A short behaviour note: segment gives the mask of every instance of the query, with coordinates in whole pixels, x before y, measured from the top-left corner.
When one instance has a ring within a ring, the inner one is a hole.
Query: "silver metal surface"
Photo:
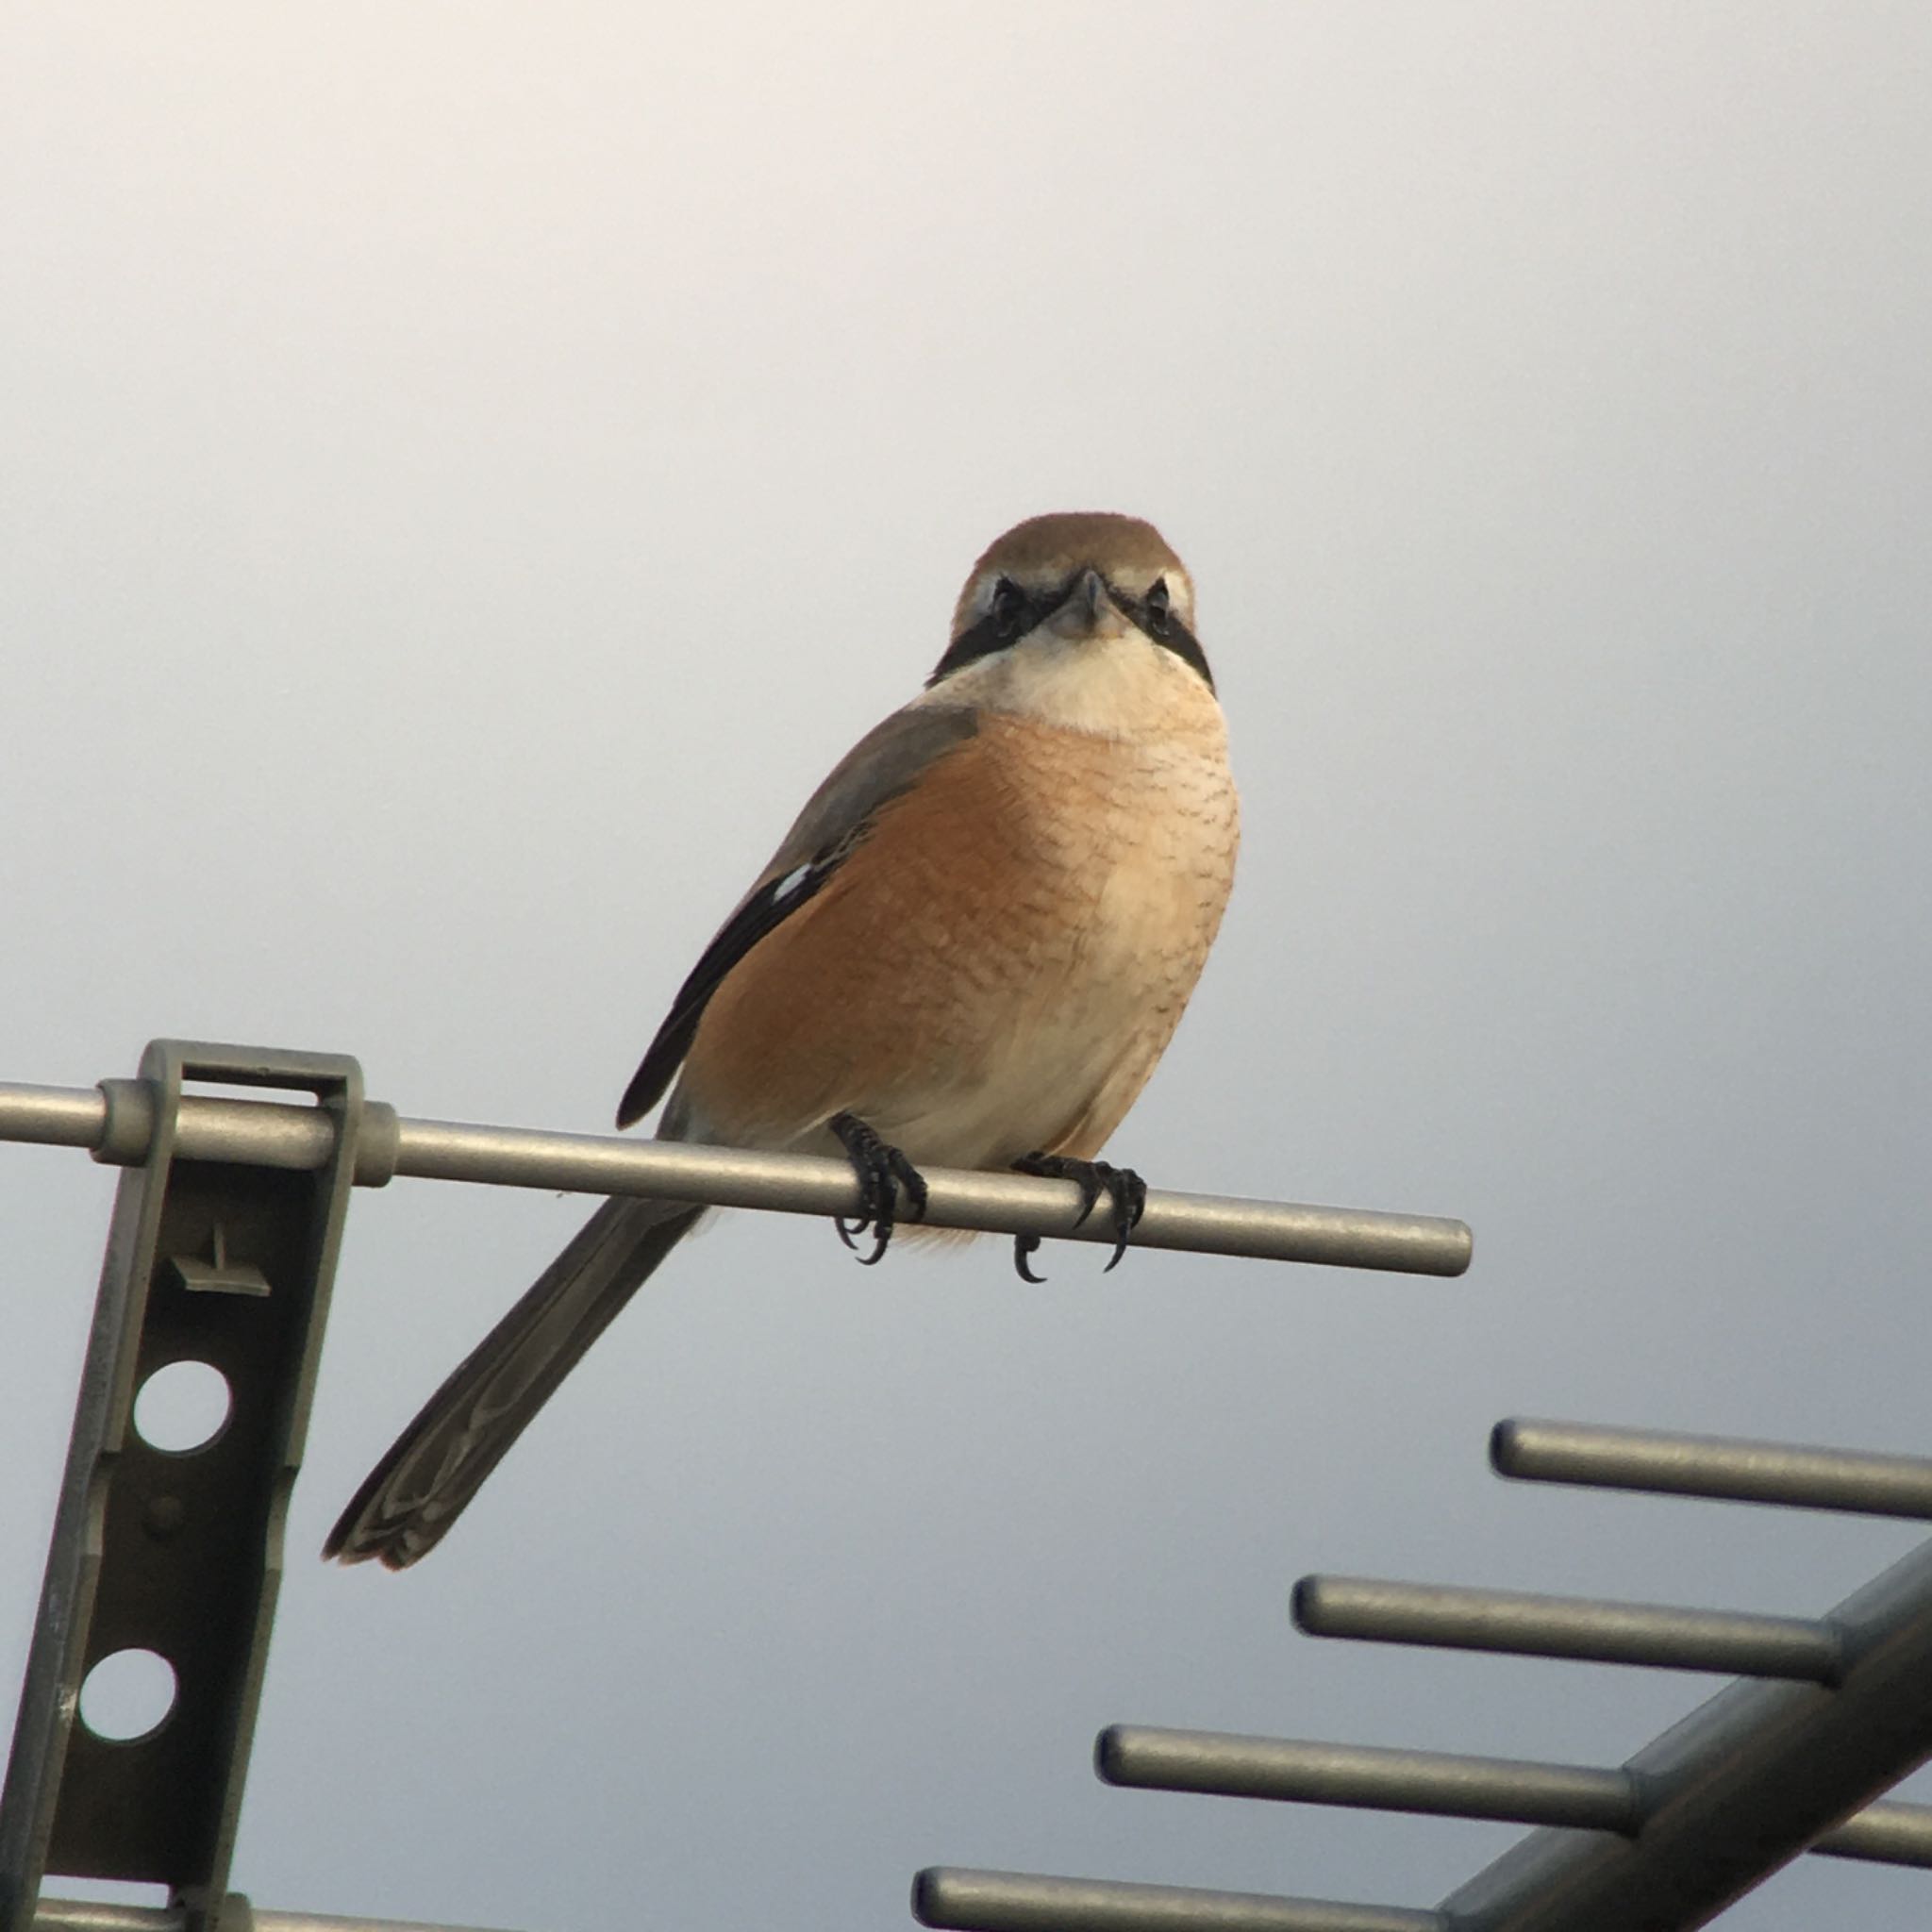
[[[1516,1419],[1496,1424],[1490,1447],[1496,1473],[1515,1478],[1873,1514],[1932,1519],[1932,1458],[1864,1454],[1773,1442]]]
[[[1839,1857],[1932,1868],[1932,1807],[1880,1800],[1814,1842],[1812,1852]]]
[[[942,1869],[920,1874],[914,1907],[925,1924],[971,1932],[1188,1932],[1188,1927],[1330,1928],[1388,1924],[1458,1932],[1691,1932],[1804,1852],[1932,1868],[1932,1807],[1885,1801],[1881,1794],[1932,1756],[1932,1541],[1816,1621],[1331,1577],[1305,1577],[1295,1590],[1295,1620],[1307,1632],[1650,1665],[1747,1672],[1619,1767],[1601,1768],[1139,1726],[1110,1726],[1095,1742],[1098,1774],[1115,1785],[1527,1822],[1537,1827],[1429,1912]],[[1493,1431],[1492,1456],[1506,1474],[1906,1514],[1931,1463],[1768,1444],[1515,1421]]]
[[[1829,1624],[1798,1619],[1317,1574],[1298,1580],[1292,1594],[1293,1621],[1307,1635],[1457,1648],[1831,1683],[1841,1666],[1839,1634]]]
[[[32,1932],[187,1932],[187,1915],[181,1907],[154,1907],[43,1897],[35,1915]],[[230,1914],[243,1932],[482,1932],[482,1928],[253,1908],[241,1896],[230,1894],[230,1906],[241,1907]]]
[[[1124,1786],[1588,1828],[1627,1834],[1641,1827],[1642,1806],[1639,1785],[1626,1771],[1419,1751],[1136,1726],[1112,1726],[1099,1734],[1095,1766],[1104,1781]]]
[[[858,1190],[848,1164],[837,1158],[752,1153],[695,1145],[400,1118],[379,1103],[367,1103],[357,1150],[356,1181],[377,1186],[397,1175],[606,1194],[627,1194],[824,1215],[855,1212]],[[1470,1264],[1471,1231],[1454,1219],[1151,1191],[1134,1245],[1437,1275],[1458,1275]],[[183,1158],[308,1170],[323,1167],[334,1149],[334,1126],[316,1108],[190,1095],[179,1106],[175,1143]],[[91,1147],[104,1160],[135,1164],[146,1157],[152,1112],[140,1081],[107,1081],[96,1091],[0,1086],[0,1138]],[[1079,1190],[1070,1181],[936,1168],[927,1171],[930,1225],[1100,1241],[1112,1240],[1099,1214],[1075,1229]]]
[[[1290,1740],[1243,1735],[1118,1725],[1103,1730],[1095,1744],[1096,1770],[1104,1781],[1122,1787],[1363,1807],[1598,1830],[1632,1837],[1643,1829],[1648,1788],[1630,1769],[1571,1766],[1422,1751]],[[1812,1853],[1846,1858],[1932,1868],[1932,1807],[1880,1800],[1812,1842]]]
[[[13,1084],[0,1086],[0,1139],[92,1148],[98,1143],[105,1121],[106,1102],[98,1089],[83,1090]]]
[[[97,1099],[102,1141],[141,1128],[142,1163],[121,1176],[0,1807],[0,1932],[30,1932],[43,1873],[166,1885],[190,1932],[244,1932],[225,1886],[279,1580],[286,1498],[298,1468],[362,1109],[360,1073],[352,1059],[158,1041],[143,1054],[141,1080],[111,1083]],[[314,1104],[262,1111],[305,1114],[322,1125],[325,1159],[312,1169],[188,1158],[175,1133],[181,1085],[191,1079],[302,1091]],[[131,1739],[97,1734],[81,1709],[81,1684],[99,1660],[127,1649],[152,1650],[173,1672],[173,1700],[153,1727]],[[136,1392],[153,1374],[181,1361],[199,1362],[226,1387],[227,1419],[204,1442],[169,1451],[146,1440],[134,1421]],[[35,1100],[27,1109],[36,1123],[72,1132],[79,1110]]]
[[[913,1911],[921,1924],[958,1932],[1451,1932],[1450,1923],[1438,1912],[1274,1896],[949,1868],[931,1868],[918,1874],[913,1885]]]
[[[1599,1834],[1546,1829],[1533,1832],[1441,1903],[1444,1910],[1467,1932],[1620,1932],[1636,1925],[1679,1928],[1699,1926],[1853,1813],[1861,1809],[1932,1755],[1932,1543],[1924,1544],[1836,1608],[1830,1620],[1842,1630],[1845,1668],[1836,1688],[1750,1681],[1724,1689],[1628,1760],[1645,1789],[1642,1836],[1634,1842]]]

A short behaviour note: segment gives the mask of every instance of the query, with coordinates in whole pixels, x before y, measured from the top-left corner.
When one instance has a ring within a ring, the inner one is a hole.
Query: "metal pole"
[[[1690,1932],[1803,1852],[1932,1868],[1932,1807],[1882,1801],[1879,1795],[1932,1756],[1932,1542],[1926,1543],[1817,1621],[1332,1577],[1306,1577],[1295,1587],[1295,1621],[1311,1634],[1751,1674],[1757,1679],[1725,1688],[1620,1767],[1592,1767],[1127,1725],[1108,1728],[1095,1743],[1098,1774],[1115,1785],[1528,1822],[1539,1827],[1430,1911],[937,1868],[915,1882],[915,1909],[924,1924],[969,1932],[1338,1932],[1388,1924],[1437,1932]],[[1932,1462],[1790,1446],[1511,1420],[1492,1432],[1495,1466],[1518,1476],[1896,1514],[1916,1513]]]
[[[1096,1768],[1102,1779],[1116,1786],[1385,1809],[1591,1829],[1635,1837],[1641,1831],[1648,1798],[1641,1779],[1628,1768],[1579,1767],[1430,1752],[1114,1725],[1102,1732],[1096,1743]],[[1932,1866],[1932,1807],[1880,1800],[1812,1842],[1808,1850],[1824,1856],[1922,1867]]]
[[[1318,1574],[1298,1580],[1292,1593],[1293,1621],[1308,1635],[1832,1683],[1842,1666],[1839,1635],[1828,1624],[1791,1618]]]
[[[1812,1853],[1840,1857],[1919,1867],[1932,1867],[1932,1807],[1880,1800],[1812,1843]]]
[[[820,1215],[851,1214],[858,1203],[850,1166],[835,1158],[402,1118],[381,1103],[369,1102],[356,1152],[356,1183],[378,1186],[398,1175],[603,1194],[628,1194]],[[1454,1219],[1152,1191],[1133,1241],[1138,1246],[1440,1275],[1459,1275],[1471,1261],[1471,1231]],[[107,1163],[139,1164],[154,1132],[153,1101],[142,1081],[107,1080],[93,1091],[0,1085],[0,1139],[89,1147]],[[183,1156],[198,1159],[313,1171],[332,1157],[335,1127],[313,1108],[188,1095],[180,1103],[175,1134]],[[1110,1241],[1101,1215],[1075,1228],[1079,1194],[1074,1183],[1016,1174],[935,1168],[928,1171],[928,1225]]]
[[[1267,1895],[933,1867],[919,1874],[913,1884],[913,1912],[922,1924],[956,1932],[1451,1932],[1450,1922],[1438,1912]]]
[[[32,1932],[189,1932],[186,1913],[179,1907],[153,1907],[48,1898],[42,1899],[34,1918]],[[230,1893],[226,1906],[240,1932],[477,1932],[481,1929],[358,1917],[278,1911],[253,1907],[243,1895]]]
[[[1096,1770],[1103,1780],[1117,1786],[1568,1826],[1634,1835],[1641,1823],[1643,1796],[1627,1771],[1422,1751],[1117,1724],[1102,1731],[1096,1744]]]
[[[1497,1474],[1520,1479],[1862,1513],[1932,1519],[1932,1458],[1877,1455],[1765,1441],[1514,1419],[1499,1423],[1491,1435],[1491,1457]]]

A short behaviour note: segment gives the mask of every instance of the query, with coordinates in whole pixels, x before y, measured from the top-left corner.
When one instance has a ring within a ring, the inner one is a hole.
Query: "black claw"
[[[842,1243],[857,1253],[855,1238],[870,1229],[874,1239],[871,1253],[859,1257],[862,1265],[874,1265],[885,1255],[897,1224],[898,1191],[903,1188],[912,1220],[924,1218],[929,1194],[923,1176],[900,1149],[886,1142],[866,1123],[848,1111],[838,1114],[827,1124],[846,1150],[859,1186],[859,1215],[854,1220],[835,1216],[835,1227]]]
[[[1081,1191],[1081,1208],[1074,1225],[1078,1226],[1087,1222],[1103,1192],[1108,1196],[1114,1241],[1113,1252],[1102,1272],[1110,1272],[1124,1256],[1132,1231],[1143,1215],[1148,1190],[1137,1172],[1103,1161],[1090,1161],[1035,1152],[1012,1162],[1015,1171],[1043,1177],[1074,1179]],[[1016,1236],[1015,1264],[1023,1279],[1036,1283],[1043,1279],[1028,1271],[1027,1258],[1040,1246],[1040,1236]]]
[[[1124,1255],[1131,1233],[1143,1216],[1148,1190],[1144,1181],[1138,1173],[1130,1169],[1115,1169],[1113,1182],[1109,1189],[1115,1241],[1113,1252],[1102,1272],[1111,1272]]]

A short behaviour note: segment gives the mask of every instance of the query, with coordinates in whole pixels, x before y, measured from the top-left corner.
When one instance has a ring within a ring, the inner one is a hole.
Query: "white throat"
[[[1189,665],[1127,625],[1111,634],[1068,641],[1042,628],[1012,646],[973,661],[926,692],[921,702],[968,703],[984,709],[1028,717],[1049,725],[1113,738],[1172,731],[1177,722],[1218,708],[1208,688]]]

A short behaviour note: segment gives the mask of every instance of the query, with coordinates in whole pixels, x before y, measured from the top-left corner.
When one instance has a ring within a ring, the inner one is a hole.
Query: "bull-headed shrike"
[[[1196,983],[1229,896],[1239,835],[1222,711],[1195,630],[1193,586],[1178,558],[1151,525],[1120,514],[1041,515],[1006,532],[980,557],[958,599],[947,647],[921,692],[864,737],[829,774],[680,989],[617,1110],[620,1128],[641,1120],[670,1088],[658,1137],[766,1151],[843,1152],[858,1173],[875,1260],[892,1233],[901,1192],[910,1215],[924,1209],[921,1165],[1019,1170],[1075,1178],[1090,1209],[1106,1195],[1120,1254],[1145,1193],[1137,1175],[1096,1158],[1156,1066]],[[705,1211],[691,1203],[624,1197],[608,1200],[495,1328],[452,1374],[368,1477],[327,1539],[325,1555],[405,1568],[433,1548],[560,1380]]]

